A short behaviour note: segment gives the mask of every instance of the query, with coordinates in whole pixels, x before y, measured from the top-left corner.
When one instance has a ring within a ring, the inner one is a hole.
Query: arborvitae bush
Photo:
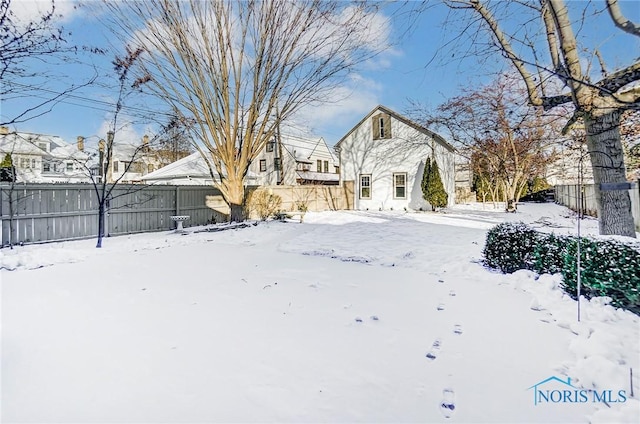
[[[539,238],[539,234],[534,230],[525,224],[521,223],[502,223],[493,228],[488,232],[483,253],[485,260],[485,264],[490,267],[499,269],[504,273],[510,273],[520,269],[533,269],[533,253]]]
[[[539,274],[549,273],[553,274],[561,272],[564,266],[564,261],[567,251],[567,246],[570,239],[568,236],[560,236],[553,234],[541,234],[533,253],[533,270]]]
[[[611,305],[640,313],[640,252],[633,248],[620,242],[612,240],[599,240],[588,238],[582,238],[580,243],[581,259],[581,294],[588,298],[599,296],[609,296],[612,300]],[[569,241],[564,259],[562,288],[573,298],[577,298],[577,237]]]

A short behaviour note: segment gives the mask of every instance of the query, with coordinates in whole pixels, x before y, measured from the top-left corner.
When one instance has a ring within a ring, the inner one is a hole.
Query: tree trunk
[[[104,236],[104,227],[105,211],[105,207],[104,202],[100,202],[98,212],[98,234],[96,248],[101,248],[102,246],[102,240]]]
[[[223,183],[226,189],[223,193],[226,191],[225,199],[230,207],[230,222],[241,222],[245,220],[244,211],[244,205],[245,197],[244,186],[242,178],[227,178]]]
[[[619,129],[621,112],[616,110],[610,110],[605,113],[585,114],[584,120],[587,138],[587,144],[592,164],[598,217],[599,221],[599,230],[601,235],[618,235],[636,238],[634,221],[632,215],[631,202],[628,190],[601,191],[600,183],[619,183],[626,182],[626,175],[622,151],[623,153]]]
[[[239,204],[241,205],[231,203],[230,206],[231,211],[230,214],[230,221],[233,222],[240,222],[244,221],[245,217],[244,216],[244,209],[243,205]]]

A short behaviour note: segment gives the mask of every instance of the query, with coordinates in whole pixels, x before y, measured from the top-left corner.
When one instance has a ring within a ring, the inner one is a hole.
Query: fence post
[[[177,216],[180,215],[180,186],[176,186],[175,194],[176,198],[176,211],[175,215]]]

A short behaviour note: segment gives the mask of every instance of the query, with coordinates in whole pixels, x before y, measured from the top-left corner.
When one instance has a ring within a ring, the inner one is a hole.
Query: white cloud
[[[323,136],[329,144],[335,143],[354,125],[377,105],[380,104],[380,95],[383,89],[382,85],[373,80],[365,78],[358,74],[354,74],[345,84],[337,87],[327,96],[327,102],[320,105],[310,105],[302,107],[292,119],[287,124],[301,132]]]
[[[24,24],[31,21],[37,20],[44,15],[50,12],[52,8],[52,4],[51,0],[13,0],[10,5],[10,11],[15,19],[16,23],[20,23]],[[53,4],[55,8],[54,12],[55,18],[55,22],[60,23],[70,21],[77,12],[76,8],[77,0],[56,0]]]

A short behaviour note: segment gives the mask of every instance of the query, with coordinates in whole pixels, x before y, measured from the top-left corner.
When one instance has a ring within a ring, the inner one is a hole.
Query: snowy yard
[[[556,205],[524,204],[516,215],[469,206],[442,213],[350,212],[307,213],[304,224],[273,222],[223,232],[154,233],[106,239],[103,250],[94,249],[94,239],[0,250],[2,309],[2,422],[118,423],[195,422],[639,422],[640,418],[640,320],[635,315],[605,306],[599,299],[583,302],[582,321],[576,322],[576,304],[557,287],[562,277],[520,271],[510,276],[492,272],[478,264],[487,229],[504,220],[521,220],[548,231],[575,234],[575,220],[568,210]],[[545,384],[554,386],[568,379],[575,390],[611,391],[607,402],[541,402],[532,386],[554,376],[558,378]],[[596,232],[596,221],[582,221],[583,232]],[[634,398],[630,398],[630,367],[633,371]]]

